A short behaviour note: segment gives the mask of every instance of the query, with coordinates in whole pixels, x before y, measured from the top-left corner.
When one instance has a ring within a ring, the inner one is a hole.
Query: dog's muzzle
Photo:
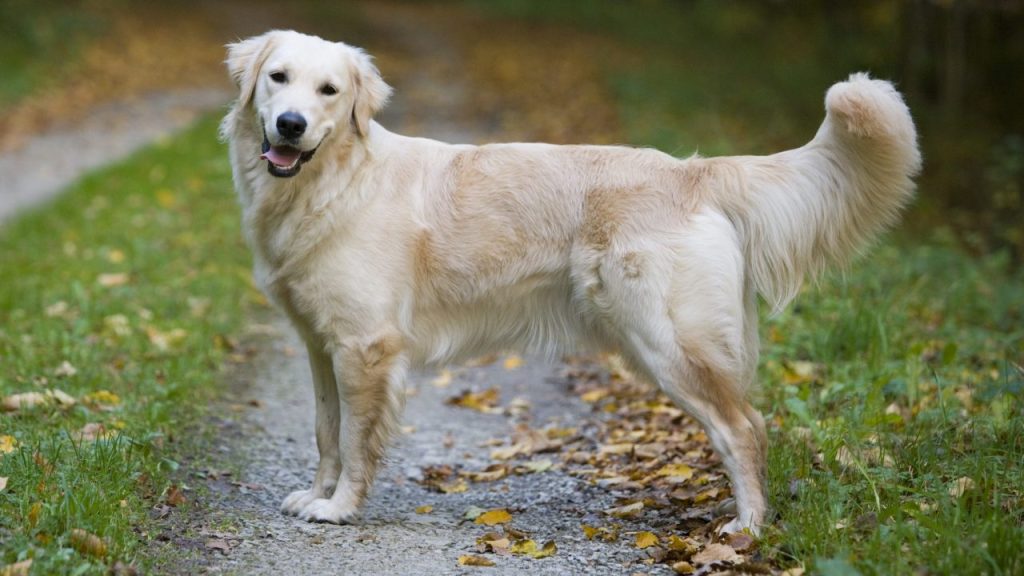
[[[303,151],[295,147],[284,145],[272,146],[265,134],[260,158],[268,161],[268,172],[275,177],[285,178],[294,176],[299,173],[301,166],[312,158],[319,146],[307,151]]]

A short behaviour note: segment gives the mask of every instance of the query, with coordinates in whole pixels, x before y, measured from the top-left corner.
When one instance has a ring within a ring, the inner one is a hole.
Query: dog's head
[[[263,134],[262,146],[252,152],[267,160],[269,173],[278,177],[291,177],[299,172],[303,164],[310,161],[321,144],[330,138],[361,138],[369,134],[370,120],[385,104],[391,92],[368,55],[358,48],[291,31],[273,31],[228,45],[227,68],[240,89],[237,108],[254,110]]]

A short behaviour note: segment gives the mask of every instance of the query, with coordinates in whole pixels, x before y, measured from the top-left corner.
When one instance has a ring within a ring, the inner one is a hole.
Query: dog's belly
[[[486,298],[458,304],[441,303],[429,307],[412,310],[407,333],[411,334],[411,355],[416,365],[449,363],[495,352],[517,351],[553,357],[573,351],[593,348],[599,345],[593,330],[588,329],[587,322],[574,302],[572,285],[567,274],[534,276],[511,286],[490,289]]]

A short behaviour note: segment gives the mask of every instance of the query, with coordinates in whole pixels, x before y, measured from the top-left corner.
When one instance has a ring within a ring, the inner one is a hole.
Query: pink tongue
[[[288,146],[272,146],[269,150],[261,155],[260,158],[268,160],[277,166],[284,167],[288,167],[294,164],[299,157],[301,153],[298,149]]]

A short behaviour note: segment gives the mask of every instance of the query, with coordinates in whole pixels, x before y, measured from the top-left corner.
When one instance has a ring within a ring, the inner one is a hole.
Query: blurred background
[[[812,136],[821,116],[824,90],[854,70],[894,80],[905,93],[919,126],[926,162],[918,199],[905,230],[952,237],[972,252],[1005,251],[1017,262],[1024,252],[1024,113],[1020,104],[1024,89],[1024,2],[1016,0],[784,1],[639,0],[607,2],[575,2],[564,0],[476,0],[392,3],[366,2],[142,2],[127,0],[4,0],[0,5],[0,60],[5,64],[0,90],[0,148],[9,150],[34,133],[84,115],[101,103],[190,86],[229,88],[221,64],[224,43],[272,28],[294,28],[364,46],[375,55],[386,78],[398,89],[399,102],[417,105],[415,98],[444,98],[442,82],[429,94],[402,94],[403,84],[415,72],[432,68],[463,88],[464,121],[487,126],[496,139],[615,143],[654,146],[674,154],[768,153],[801,144]]]

